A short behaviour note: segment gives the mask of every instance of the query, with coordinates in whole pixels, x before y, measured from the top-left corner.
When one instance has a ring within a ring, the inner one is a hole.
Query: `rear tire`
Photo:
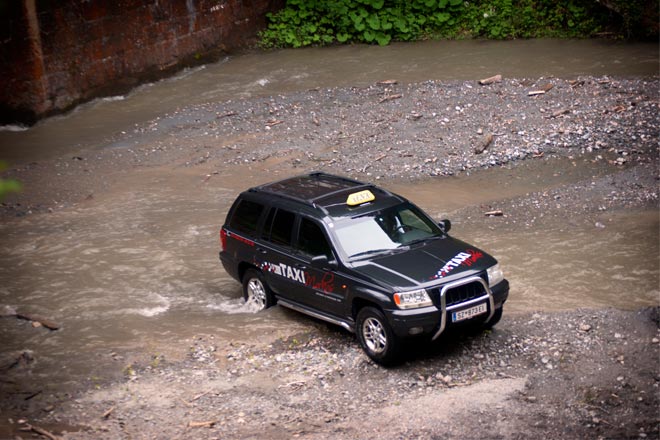
[[[364,307],[359,311],[356,321],[356,331],[358,339],[362,348],[369,357],[376,363],[386,366],[396,364],[399,359],[400,345],[400,340],[393,332],[387,320],[384,315],[379,309],[372,307]]]
[[[246,271],[243,280],[243,292],[244,298],[247,304],[253,304],[255,308],[259,311],[263,310],[272,306],[275,304],[275,297],[265,281],[262,273],[255,269],[250,269]]]

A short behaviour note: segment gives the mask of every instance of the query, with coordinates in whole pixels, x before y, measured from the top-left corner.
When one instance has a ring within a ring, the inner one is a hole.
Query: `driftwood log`
[[[51,330],[58,330],[60,327],[60,325],[49,319],[38,315],[17,312],[15,315],[18,319],[21,319],[39,323],[43,326]]]

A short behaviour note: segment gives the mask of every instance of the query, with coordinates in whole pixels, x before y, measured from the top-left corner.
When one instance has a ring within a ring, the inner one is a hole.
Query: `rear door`
[[[295,252],[293,245],[294,234],[297,229],[297,217],[295,213],[284,209],[272,207],[264,224],[262,235],[257,251],[260,253],[261,267],[268,284],[276,294],[284,298],[299,302],[306,282],[304,270],[298,259],[293,256]]]

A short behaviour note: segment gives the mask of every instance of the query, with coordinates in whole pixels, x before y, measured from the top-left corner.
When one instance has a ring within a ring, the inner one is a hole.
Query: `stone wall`
[[[164,76],[184,66],[215,58],[224,53],[253,41],[256,34],[265,24],[265,13],[282,8],[284,0],[114,0],[0,0],[0,123],[15,122],[31,123],[41,117],[69,109],[79,103],[98,96],[124,92],[140,82]]]

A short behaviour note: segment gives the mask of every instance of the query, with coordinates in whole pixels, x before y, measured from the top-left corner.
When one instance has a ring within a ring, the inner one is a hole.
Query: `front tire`
[[[490,321],[487,322],[483,324],[483,328],[486,329],[491,329],[501,320],[503,313],[503,305],[498,308],[496,308],[493,316]]]
[[[379,309],[372,307],[364,307],[359,311],[356,321],[356,330],[359,342],[366,354],[374,361],[379,364],[386,366],[395,364],[399,360],[400,342],[399,338],[394,334],[387,320],[383,314]]]
[[[253,307],[258,311],[263,310],[272,306],[275,304],[275,297],[265,281],[262,273],[255,269],[250,269],[246,271],[243,280],[243,292],[244,298],[247,304]]]

